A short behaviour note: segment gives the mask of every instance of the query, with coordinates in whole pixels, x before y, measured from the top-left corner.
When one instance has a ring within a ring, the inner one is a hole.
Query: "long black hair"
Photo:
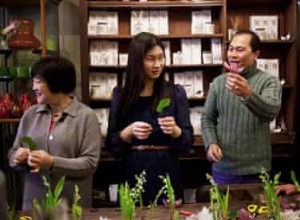
[[[126,121],[128,114],[132,111],[140,96],[141,91],[144,89],[145,74],[144,67],[144,59],[147,53],[151,50],[156,46],[158,46],[162,48],[164,56],[165,58],[165,52],[164,45],[158,37],[153,34],[145,32],[142,32],[134,36],[129,46],[128,61],[126,70],[126,74],[124,86],[120,88],[121,94],[119,106],[117,114],[119,118],[117,118],[119,126],[123,127],[126,125]],[[165,68],[163,68],[162,72],[159,77],[155,80],[153,90],[152,101],[152,112],[155,113],[155,107],[160,99],[166,97],[170,97],[170,86],[171,84],[165,81]]]

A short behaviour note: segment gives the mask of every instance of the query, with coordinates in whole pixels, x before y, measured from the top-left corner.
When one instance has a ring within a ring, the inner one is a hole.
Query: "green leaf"
[[[232,210],[231,212],[230,210],[229,217],[231,219],[236,219],[238,215],[238,211],[236,210]]]
[[[166,107],[170,106],[171,102],[171,99],[169,98],[164,98],[160,100],[156,108],[156,112],[158,113],[162,113]]]
[[[58,183],[57,184],[54,190],[54,196],[55,202],[58,201],[59,198],[63,189],[65,180],[65,176],[62,176]]]
[[[14,202],[10,208],[9,207],[8,214],[8,220],[15,220],[16,218],[16,209],[15,204]]]
[[[28,147],[31,151],[36,149],[37,144],[36,146],[36,144],[31,137],[27,136],[23,136],[20,140],[20,144],[23,145],[24,145],[24,144],[28,146]]]
[[[297,191],[300,192],[300,186],[298,181],[297,180],[295,172],[292,170],[291,173],[291,178],[294,184]]]

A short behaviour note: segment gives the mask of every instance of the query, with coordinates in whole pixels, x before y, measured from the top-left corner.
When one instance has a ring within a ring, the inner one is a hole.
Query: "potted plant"
[[[33,219],[53,219],[67,220],[68,218],[68,207],[66,203],[61,199],[61,195],[64,185],[65,181],[65,177],[63,175],[60,179],[52,192],[50,184],[49,182],[45,176],[42,176],[44,186],[46,187],[47,191],[44,199],[40,202],[36,200],[33,200]]]
[[[214,220],[225,220],[229,219],[230,215],[229,214],[229,186],[227,186],[226,194],[222,194],[218,188],[218,186],[215,182],[213,178],[208,174],[206,174],[207,179],[208,179],[212,186],[210,189],[209,196],[210,194],[210,208],[212,213],[213,219]]]
[[[119,204],[120,204],[122,220],[132,220],[135,218],[136,214],[136,203],[140,202],[139,203],[141,212],[141,218],[145,217],[144,216],[143,211],[143,205],[142,194],[144,190],[143,186],[146,181],[146,172],[144,171],[140,174],[135,176],[136,182],[137,180],[136,185],[132,188],[131,189],[127,182],[125,184],[121,184],[119,188]]]
[[[278,173],[274,176],[273,181],[267,172],[265,168],[262,168],[260,176],[259,176],[262,181],[265,195],[267,208],[268,208],[268,218],[270,219],[277,220],[281,220],[281,216],[280,211],[281,213],[281,208],[278,197],[276,194],[276,186],[278,185],[280,176],[280,173]]]

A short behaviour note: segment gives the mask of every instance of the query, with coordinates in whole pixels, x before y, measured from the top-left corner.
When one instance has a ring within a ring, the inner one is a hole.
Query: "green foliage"
[[[160,100],[156,108],[156,112],[158,113],[162,113],[166,107],[170,106],[171,102],[171,99],[169,98],[164,98]]]
[[[275,175],[273,181],[270,177],[265,168],[263,168],[262,167],[260,176],[259,176],[262,181],[265,194],[266,198],[267,208],[268,206],[269,217],[271,217],[275,220],[281,220],[281,218],[280,213],[281,209],[280,205],[279,200],[276,194],[276,187],[279,183],[280,173],[278,173]]]
[[[291,173],[291,178],[295,187],[298,192],[300,192],[300,186],[298,181],[297,181],[295,172],[292,170]]]
[[[79,204],[78,206],[78,202],[81,198],[81,197],[79,193],[79,188],[76,184],[74,187],[73,199],[72,208],[72,218],[73,220],[77,220],[81,218],[83,209],[82,208]]]
[[[209,174],[206,174],[206,178],[208,179],[212,186],[210,189],[210,207],[213,215],[213,219],[216,220],[218,220],[222,218],[227,219],[229,216],[229,186],[227,186],[227,190],[225,195],[224,195],[219,191],[218,186],[213,179]]]
[[[132,196],[131,190],[127,182],[125,184],[121,184],[119,188],[119,200],[121,211],[122,220],[133,220],[135,216],[135,202]]]
[[[122,184],[119,189],[119,200],[121,209],[122,217],[123,220],[130,220],[134,219],[135,215],[136,215],[135,210],[136,203],[139,202],[140,204],[141,211],[143,212],[143,203],[142,194],[144,191],[144,184],[146,181],[146,172],[142,170],[142,174],[136,175],[135,174],[136,184],[131,190],[130,188],[128,184],[129,183]]]
[[[179,219],[179,216],[177,211],[176,213],[175,204],[175,195],[174,190],[172,186],[171,180],[168,174],[165,176],[167,177],[161,176],[160,177],[165,185],[162,187],[163,191],[167,198],[168,205],[170,210],[170,218],[174,220]]]
[[[35,150],[37,146],[35,142],[31,137],[27,136],[23,136],[20,140],[20,144],[23,145],[27,145],[30,150],[30,151]]]
[[[13,205],[9,208],[8,213],[8,220],[13,220],[17,219],[16,212],[15,203],[13,203]]]
[[[49,216],[51,210],[56,207],[61,203],[61,199],[60,197],[64,186],[65,180],[65,176],[61,177],[54,189],[54,191],[51,190],[51,187],[49,182],[45,176],[42,176],[44,186],[45,186],[47,190],[45,198],[42,200],[41,205],[37,200],[33,200],[33,205],[34,209],[39,210],[41,210],[44,214],[45,216]]]

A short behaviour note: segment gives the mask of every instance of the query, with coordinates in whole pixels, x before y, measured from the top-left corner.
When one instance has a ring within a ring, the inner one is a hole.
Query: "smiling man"
[[[258,176],[262,166],[270,171],[271,161],[271,147],[269,135],[269,122],[273,120],[277,115],[281,106],[281,87],[279,79],[261,70],[256,68],[256,60],[259,54],[260,39],[256,34],[247,30],[237,32],[232,39],[227,50],[227,61],[224,65],[228,72],[215,78],[211,85],[202,117],[202,131],[208,160],[213,163],[212,170],[212,175],[215,181],[219,184],[252,183],[261,181]]]

